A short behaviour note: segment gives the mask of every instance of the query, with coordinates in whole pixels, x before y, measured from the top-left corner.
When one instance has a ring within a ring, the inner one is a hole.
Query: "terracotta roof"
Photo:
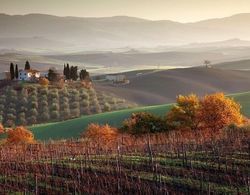
[[[18,72],[25,71],[27,73],[34,73],[32,74],[36,73],[40,72],[40,71],[32,69],[28,70],[21,70]]]

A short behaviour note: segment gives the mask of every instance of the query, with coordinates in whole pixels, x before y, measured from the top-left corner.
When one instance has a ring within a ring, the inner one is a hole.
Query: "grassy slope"
[[[130,113],[145,111],[151,112],[161,116],[165,115],[165,113],[169,111],[173,104],[163,104],[165,105],[150,106],[124,110],[112,112],[99,114],[88,116],[84,116],[80,118],[75,119],[62,122],[55,123],[51,123],[47,124],[34,126],[30,128],[33,132],[36,138],[37,139],[41,140],[58,139],[62,139],[75,137],[79,137],[80,134],[89,123],[94,123],[105,124],[107,123],[113,126],[119,127],[124,119],[128,118],[132,114]],[[249,117],[250,115],[250,92],[241,93],[229,95],[232,97],[238,102],[242,105],[242,110],[243,114]]]
[[[243,93],[238,93],[230,95],[230,97],[234,97],[232,98],[237,101],[237,102],[241,104],[242,108],[242,112],[245,116],[250,117],[250,92],[247,92]]]
[[[244,60],[235,61],[225,62],[213,65],[217,68],[225,69],[238,70],[250,70],[250,60],[248,59]]]
[[[80,134],[89,123],[107,124],[105,123],[107,123],[113,126],[119,127],[124,119],[128,118],[132,113],[137,112],[148,111],[156,114],[161,116],[168,112],[172,106],[172,104],[164,104],[166,105],[151,106],[147,107],[143,107],[112,112],[93,115],[80,117],[80,118],[70,120],[62,122],[54,123],[50,123],[42,125],[33,126],[30,128],[33,132],[35,136],[35,138],[40,140],[59,139],[70,138],[75,137],[79,137]]]

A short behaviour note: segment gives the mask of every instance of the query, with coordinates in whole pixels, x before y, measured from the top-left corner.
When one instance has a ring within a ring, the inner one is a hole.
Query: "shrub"
[[[48,101],[44,100],[43,99],[40,103],[40,106],[43,107],[47,107],[48,105]]]
[[[34,108],[33,108],[29,111],[29,115],[32,116],[37,116],[38,114],[37,110]]]
[[[39,114],[39,119],[42,121],[47,122],[50,118],[49,113],[48,115],[48,111],[46,112],[47,111],[43,112],[40,116]]]
[[[106,112],[111,111],[111,107],[109,103],[105,103],[104,106],[104,111]]]
[[[80,111],[77,107],[76,109],[71,109],[70,114],[72,118],[75,118],[80,116]]]
[[[51,118],[54,119],[58,119],[59,117],[59,112],[55,110],[53,110],[50,115]]]
[[[52,103],[51,108],[50,107],[51,111],[55,111],[59,110],[59,105],[56,103]]]
[[[20,143],[34,143],[34,137],[32,133],[28,130],[22,126],[20,126],[10,130],[7,133],[7,143],[15,144]]]
[[[20,125],[26,125],[26,117],[25,119],[26,116],[24,112],[20,112],[17,119],[17,124]]]
[[[7,127],[13,127],[15,124],[15,119],[7,119],[7,121],[3,124]]]
[[[64,120],[71,118],[70,117],[70,110],[69,109],[65,109],[59,113],[61,114],[60,118]]]
[[[32,116],[28,117],[28,122],[29,124],[33,124],[37,123],[37,117],[35,116]]]
[[[82,107],[88,107],[89,105],[89,101],[87,100],[83,100],[81,103]]]
[[[39,80],[39,84],[43,86],[48,86],[49,84],[49,80],[45,78],[40,78]]]
[[[117,140],[118,136],[118,132],[116,128],[110,127],[110,126],[106,124],[107,125],[89,124],[87,128],[82,134],[81,137],[86,139],[91,142],[100,145],[98,146],[110,145],[114,145]]]
[[[121,129],[119,129],[123,132],[136,135],[150,133],[154,133],[167,131],[169,129],[167,123],[160,117],[154,115],[150,113],[144,112],[140,112],[142,113],[134,113],[130,118],[125,120]]]

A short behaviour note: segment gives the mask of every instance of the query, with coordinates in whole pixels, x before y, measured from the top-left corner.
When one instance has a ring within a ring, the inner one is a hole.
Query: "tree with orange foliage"
[[[105,145],[113,145],[117,141],[118,133],[117,129],[109,126],[109,125],[105,124],[107,125],[90,124],[87,128],[82,134],[81,137],[84,138],[88,139],[88,141],[89,141],[98,145],[98,146]]]
[[[177,99],[177,103],[171,110],[167,115],[167,120],[171,128],[176,129],[186,129],[188,128],[192,130],[197,130],[198,124],[199,126],[199,120],[198,115],[200,104],[199,99],[195,94],[191,94],[187,96],[178,95]]]
[[[39,79],[39,84],[43,86],[48,86],[50,82],[49,81],[49,80],[43,77]]]
[[[2,124],[0,124],[0,135],[4,133],[4,128]]]
[[[214,132],[222,129],[230,124],[234,124],[239,125],[243,123],[243,117],[240,112],[241,106],[232,99],[227,97],[222,93],[215,93],[217,94],[207,95],[201,99],[200,103],[199,120],[203,122],[201,124],[203,128],[207,128],[213,131]]]
[[[7,143],[17,144],[18,143],[34,143],[34,137],[32,133],[28,130],[22,126],[19,126],[14,129],[10,129],[7,133]]]

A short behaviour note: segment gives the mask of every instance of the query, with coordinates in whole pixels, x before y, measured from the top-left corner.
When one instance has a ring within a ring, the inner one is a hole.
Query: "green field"
[[[240,93],[228,95],[231,97],[236,101],[241,104],[242,108],[242,112],[245,116],[250,117],[250,92],[243,92],[245,93]]]
[[[117,127],[121,125],[123,120],[129,117],[132,113],[145,111],[153,113],[158,115],[163,116],[172,108],[172,104],[166,104],[164,105],[150,106],[124,110],[112,112],[93,115],[85,116],[75,119],[62,122],[44,124],[30,127],[30,128],[34,134],[36,139],[43,140],[47,140],[51,139],[56,140],[60,139],[77,138],[83,131],[89,123],[108,124]],[[234,98],[238,102],[242,105],[242,111],[245,116],[250,117],[250,92],[246,92],[244,93],[240,93],[229,95],[229,96]]]
[[[40,125],[33,126],[29,128],[34,134],[36,139],[43,140],[47,140],[51,139],[55,140],[59,139],[74,138],[79,137],[79,136],[87,126],[88,124],[92,123],[105,124],[109,124],[113,126],[118,127],[122,124],[123,120],[127,118],[133,113],[146,111],[162,116],[168,112],[172,106],[172,104],[166,104],[164,105],[152,106],[129,109],[118,111],[111,112],[92,115],[88,116],[84,116],[79,118],[57,123],[51,123]]]

